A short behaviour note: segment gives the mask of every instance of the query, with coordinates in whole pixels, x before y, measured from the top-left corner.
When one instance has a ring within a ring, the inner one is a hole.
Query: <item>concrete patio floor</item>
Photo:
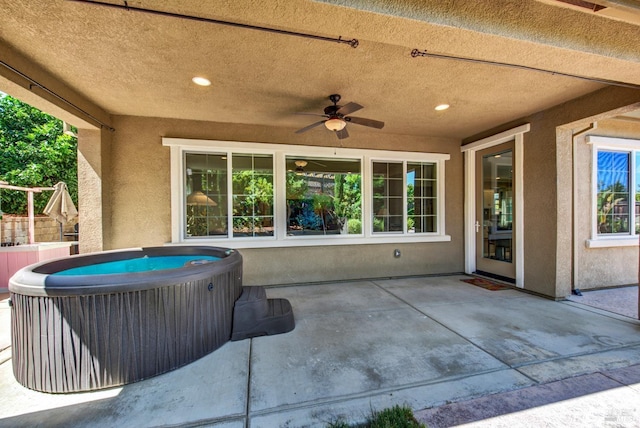
[[[465,276],[442,276],[267,288],[268,297],[289,298],[295,312],[296,328],[291,333],[228,343],[218,350],[178,370],[123,387],[89,393],[54,395],[27,390],[13,379],[9,350],[0,351],[0,426],[97,427],[204,426],[229,428],[244,427],[322,427],[341,418],[349,422],[363,421],[370,413],[396,404],[407,405],[431,427],[473,422],[485,426],[545,425],[550,426],[640,426],[640,321],[572,302],[556,302],[514,290],[491,291],[462,282]],[[0,307],[0,328],[6,338],[10,308]]]

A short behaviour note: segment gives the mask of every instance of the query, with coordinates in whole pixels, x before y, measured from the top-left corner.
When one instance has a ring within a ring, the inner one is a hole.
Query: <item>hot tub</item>
[[[13,368],[16,379],[24,386],[41,392],[60,393],[88,391],[127,384],[160,374],[187,364],[213,351],[231,338],[234,303],[242,293],[242,257],[237,251],[223,248],[196,246],[147,248],[97,253],[49,261],[28,266],[17,272],[10,280]],[[101,268],[115,261],[120,270],[110,274]],[[167,259],[173,259],[173,267],[164,264]]]

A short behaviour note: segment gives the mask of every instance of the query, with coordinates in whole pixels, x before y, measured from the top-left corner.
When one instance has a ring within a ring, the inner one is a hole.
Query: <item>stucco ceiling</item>
[[[318,120],[295,112],[322,112],[330,94],[341,93],[344,103],[354,101],[365,107],[353,115],[385,121],[385,129],[377,130],[350,124],[350,133],[388,133],[461,139],[605,87],[605,84],[561,75],[566,74],[640,85],[640,25],[558,5],[552,1],[518,0],[455,1],[431,0],[376,1],[354,0],[167,0],[160,2],[151,0],[107,1],[116,5],[129,5],[130,10],[62,0],[1,0],[0,42],[34,62],[111,114],[188,119],[285,127],[294,131]],[[357,48],[344,44],[137,11],[135,7],[333,38],[358,39]],[[450,59],[410,56],[413,50],[556,71],[555,75],[535,71]],[[198,74],[213,81],[210,87],[195,86],[190,79]],[[320,126],[299,137],[303,140],[326,134],[327,130]],[[633,17],[635,1],[625,0],[619,8]],[[451,104],[449,110],[438,112],[433,108],[440,103]]]

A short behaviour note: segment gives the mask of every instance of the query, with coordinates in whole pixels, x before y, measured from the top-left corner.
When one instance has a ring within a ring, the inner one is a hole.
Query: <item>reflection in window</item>
[[[274,194],[273,157],[269,155],[239,154],[233,153],[232,158],[233,213],[233,237],[243,237],[274,236],[273,196]]]
[[[630,216],[629,207],[630,154],[628,152],[598,151],[597,156],[597,198],[598,234],[605,234],[629,233]]]
[[[412,233],[419,233],[436,232],[437,228],[437,182],[436,165],[433,163],[418,163],[408,162],[407,167],[407,232]]]
[[[483,257],[504,262],[513,263],[513,152],[509,150],[499,153],[493,153],[482,157],[482,181],[483,185],[482,200],[483,231],[482,235]]]
[[[309,235],[362,234],[361,173],[360,169],[361,161],[352,159],[330,159],[286,156],[287,170],[286,180],[287,224],[287,232],[288,236]]]
[[[227,169],[226,156],[222,154],[201,154],[187,153],[185,157],[185,168],[186,176],[185,185],[186,237],[227,236]]]
[[[404,191],[403,184],[403,162],[373,162],[373,211],[372,215],[373,219],[373,232],[403,232],[403,214],[404,216],[403,199]]]
[[[288,154],[289,146],[236,143],[231,147],[223,142],[195,142],[193,147],[180,140],[166,139],[165,144],[172,146],[172,165],[180,164],[180,175],[172,175],[172,202],[180,206],[180,211],[172,216],[172,234],[175,241],[214,239],[241,242],[241,246],[269,246],[288,241],[285,245],[309,244],[302,237],[322,237],[342,243],[364,243],[370,236],[376,242],[406,238],[411,241],[444,240],[444,211],[440,191],[445,184],[437,182],[444,177],[444,162],[449,155],[374,151],[343,149],[341,154],[324,149],[292,146]],[[280,164],[284,170],[275,170]]]

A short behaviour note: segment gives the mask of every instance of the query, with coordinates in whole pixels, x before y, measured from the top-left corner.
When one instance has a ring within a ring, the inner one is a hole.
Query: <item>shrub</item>
[[[311,204],[304,204],[302,212],[295,218],[297,222],[303,229],[312,230],[318,230],[322,228],[322,218],[315,213]]]
[[[375,412],[369,422],[369,428],[419,428],[425,426],[416,421],[410,408],[396,405],[394,407],[377,412]]]
[[[362,232],[362,224],[360,220],[358,219],[349,219],[348,222],[348,233],[351,234],[361,234]]]
[[[342,420],[330,423],[326,428],[426,428],[424,424],[419,423],[414,417],[412,410],[409,407],[396,405],[396,406],[378,412],[374,411],[364,424],[360,424],[350,425]]]

